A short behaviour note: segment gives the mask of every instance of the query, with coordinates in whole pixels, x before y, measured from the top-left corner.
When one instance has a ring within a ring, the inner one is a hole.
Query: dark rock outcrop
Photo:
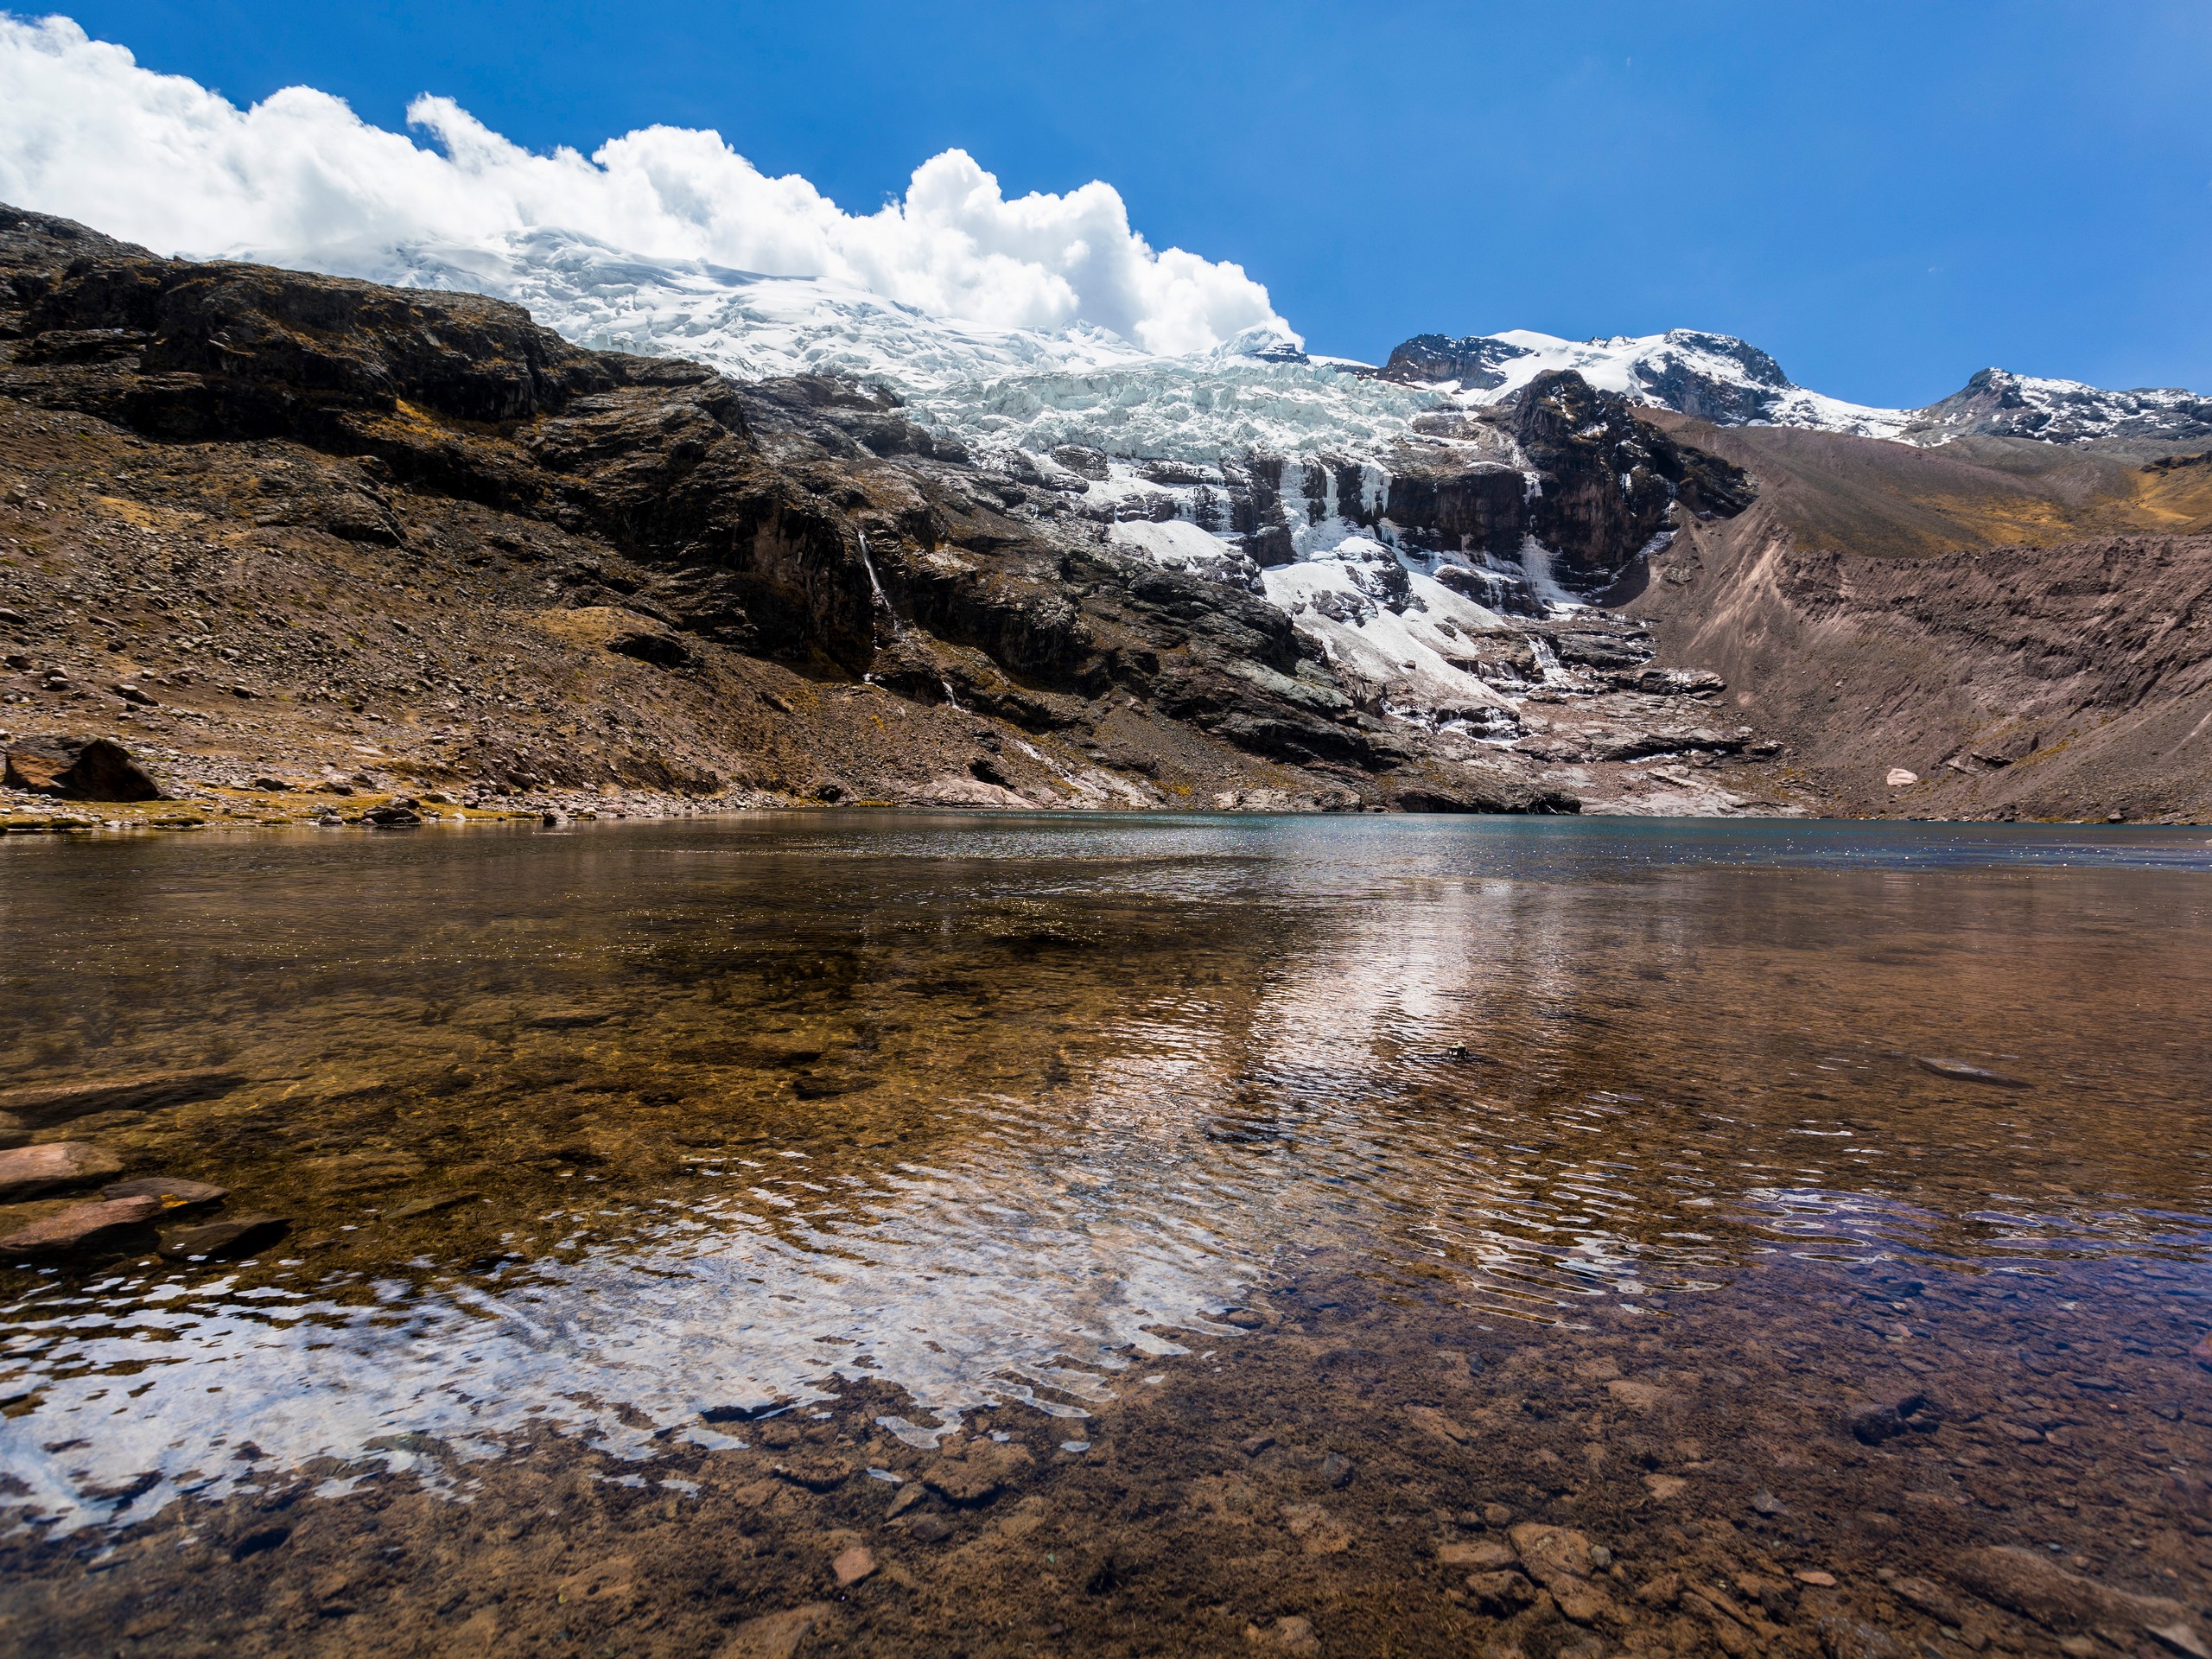
[[[1542,492],[1529,503],[1529,530],[1554,554],[1553,575],[1572,590],[1592,593],[1609,583],[1660,531],[1669,527],[1677,499],[1694,517],[1731,517],[1749,505],[1754,493],[1746,474],[1722,460],[1680,443],[1656,426],[1637,418],[1624,397],[1592,390],[1578,374],[1568,372],[1538,375],[1501,411],[1514,439],[1544,480]]]
[[[162,791],[153,779],[121,745],[106,737],[21,739],[7,751],[4,765],[5,786],[72,800],[92,802],[136,802],[162,799]]]

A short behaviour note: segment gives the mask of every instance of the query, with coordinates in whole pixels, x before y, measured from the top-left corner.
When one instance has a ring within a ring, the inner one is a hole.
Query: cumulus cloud
[[[190,79],[144,70],[124,47],[94,41],[67,17],[27,20],[0,14],[0,200],[67,215],[162,251],[206,255],[280,250],[303,264],[319,249],[395,248],[424,243],[486,247],[530,230],[567,229],[648,257],[699,259],[772,275],[833,277],[933,314],[997,326],[1052,329],[1082,321],[1111,329],[1150,352],[1205,351],[1247,327],[1281,324],[1263,289],[1236,264],[1152,247],[1131,228],[1122,198],[1105,182],[1007,200],[996,179],[963,150],[946,150],[915,169],[904,198],[868,215],[848,214],[801,176],[767,177],[712,131],[656,126],[610,139],[588,156],[566,146],[541,156],[510,143],[447,98],[417,97],[407,117],[429,143],[362,122],[342,100],[308,87],[289,87],[244,111]]]

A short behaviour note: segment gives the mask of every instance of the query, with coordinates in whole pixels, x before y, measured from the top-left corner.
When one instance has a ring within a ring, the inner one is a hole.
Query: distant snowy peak
[[[2212,438],[2212,399],[2183,389],[2104,390],[2077,382],[2018,375],[1992,367],[1974,374],[1961,391],[1916,412],[1904,435],[1915,443],[1939,443],[1960,435],[1986,435],[2069,443],[2106,438],[2188,442]]]
[[[2187,442],[2212,437],[2212,399],[2178,388],[2116,391],[1988,368],[1974,375],[1960,392],[1923,409],[1890,409],[1850,404],[1795,385],[1769,353],[1733,337],[1680,328],[1658,335],[1573,341],[1524,330],[1470,337],[1418,336],[1396,347],[1380,375],[1398,382],[1444,389],[1461,404],[1503,402],[1542,372],[1573,370],[1594,387],[1719,424],[1799,427],[1934,446],[1967,435],[2006,436],[2066,443],[2110,438]]]
[[[1502,403],[1542,372],[1573,371],[1593,387],[1723,425],[1761,424],[1802,427],[1883,438],[1897,438],[1913,418],[1914,411],[1855,405],[1815,393],[1791,383],[1772,356],[1739,339],[1681,328],[1653,336],[1619,336],[1578,342],[1522,329],[1459,339],[1424,334],[1394,350],[1381,375],[1408,384],[1456,384],[1461,404]]]

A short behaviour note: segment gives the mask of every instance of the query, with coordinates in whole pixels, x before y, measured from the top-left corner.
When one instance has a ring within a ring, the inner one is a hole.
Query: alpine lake
[[[0,846],[0,1087],[96,1109],[20,1123],[9,1141],[90,1145],[120,1171],[221,1187],[92,1257],[0,1257],[0,1653],[34,1655],[1258,1656],[2205,1656],[2212,1629],[2212,884],[2206,830],[1550,819],[914,815],[825,811],[662,823],[13,839]],[[91,1188],[0,1206],[4,1235],[99,1197]],[[272,1217],[229,1247],[188,1248],[225,1217]]]

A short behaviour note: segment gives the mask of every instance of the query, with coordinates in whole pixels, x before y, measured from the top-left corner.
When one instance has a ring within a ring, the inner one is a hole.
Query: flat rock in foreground
[[[0,1238],[0,1257],[39,1259],[55,1258],[136,1249],[153,1239],[148,1224],[162,1211],[162,1201],[151,1197],[99,1200],[76,1205]]]
[[[63,1141],[0,1151],[0,1202],[10,1202],[92,1182],[121,1172],[122,1163],[116,1154],[86,1142]]]

